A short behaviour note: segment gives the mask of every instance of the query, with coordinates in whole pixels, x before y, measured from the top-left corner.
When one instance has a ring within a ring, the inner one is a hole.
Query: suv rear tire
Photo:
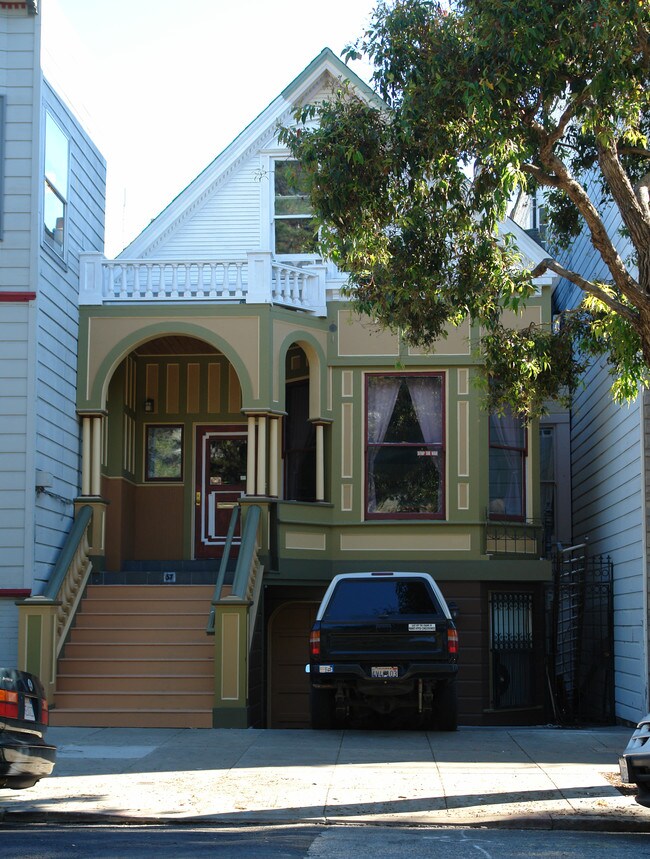
[[[437,696],[436,707],[436,721],[438,729],[442,731],[456,731],[458,726],[458,710],[457,689],[456,680],[445,683],[440,689]]]
[[[335,704],[333,691],[311,687],[310,690],[310,721],[312,729],[321,730],[327,730],[334,728],[335,716]]]

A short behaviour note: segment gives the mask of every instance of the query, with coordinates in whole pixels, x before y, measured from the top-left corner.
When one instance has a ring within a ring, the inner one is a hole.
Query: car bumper
[[[643,804],[650,804],[650,714],[639,722],[623,753],[619,758],[619,768],[622,782],[630,784],[636,783],[639,789],[637,800]]]
[[[458,671],[458,663],[422,663],[412,666],[405,670],[400,669],[397,677],[392,679],[376,678],[371,677],[368,669],[358,664],[340,663],[308,664],[305,669],[310,675],[311,683],[316,686],[330,686],[342,681],[364,681],[379,686],[385,684],[411,683],[419,679],[428,680],[448,680],[454,678]],[[391,661],[389,657],[387,662]]]
[[[22,781],[38,780],[51,774],[54,768],[56,760],[56,747],[42,742],[38,742],[35,738],[23,739],[11,734],[0,734],[0,786],[11,786]]]

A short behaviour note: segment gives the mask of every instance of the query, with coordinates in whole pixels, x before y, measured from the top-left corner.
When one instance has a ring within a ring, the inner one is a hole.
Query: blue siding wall
[[[80,428],[75,409],[78,317],[79,255],[82,251],[103,250],[105,183],[105,162],[68,109],[46,83],[43,102],[70,139],[70,168],[67,217],[68,232],[65,258],[61,259],[46,246],[42,245],[38,296],[36,452],[36,467],[53,474],[53,487],[37,497],[36,514],[34,592],[38,593],[47,579],[72,522],[73,502],[80,490]]]
[[[610,390],[612,379],[604,361],[593,365],[586,373],[583,388],[577,393],[572,414],[571,437],[573,530],[574,542],[587,540],[591,553],[610,556],[614,565],[615,689],[617,718],[635,723],[648,711],[647,684],[646,514],[645,510],[642,397],[629,405],[618,406],[612,400]],[[588,277],[606,279],[607,274],[588,237],[583,234],[575,243],[565,264]],[[581,298],[580,290],[563,281],[556,290],[555,303],[560,308],[574,306]],[[611,235],[615,235],[616,213],[608,209],[604,217]]]

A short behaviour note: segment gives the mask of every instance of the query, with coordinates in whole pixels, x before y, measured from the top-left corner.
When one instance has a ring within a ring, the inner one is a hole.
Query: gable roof
[[[191,212],[195,210],[256,146],[273,136],[279,123],[288,121],[295,105],[308,100],[327,75],[333,80],[347,80],[363,97],[380,103],[377,95],[328,48],[324,48],[321,52],[199,175],[165,207],[120,254],[117,258],[139,258],[149,253]]]

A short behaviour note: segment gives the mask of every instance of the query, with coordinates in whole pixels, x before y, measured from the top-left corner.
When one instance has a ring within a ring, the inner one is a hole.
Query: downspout
[[[649,613],[650,607],[648,557],[648,530],[650,523],[648,513],[648,481],[650,477],[650,470],[647,465],[650,457],[649,442],[646,432],[648,422],[645,408],[650,408],[650,398],[645,389],[642,389],[640,400],[640,439],[642,526],[642,570],[643,592],[643,614],[642,618],[644,651],[642,661],[644,668],[644,703],[645,713],[650,713],[650,660]]]

